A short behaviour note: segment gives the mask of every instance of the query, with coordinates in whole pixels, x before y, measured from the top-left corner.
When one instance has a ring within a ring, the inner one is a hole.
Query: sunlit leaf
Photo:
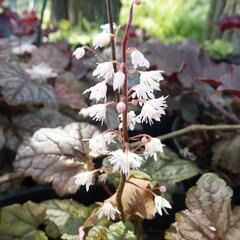
[[[43,128],[34,133],[34,135],[30,138],[25,140],[18,150],[18,152],[14,164],[16,170],[24,173],[25,176],[32,176],[37,181],[41,183],[52,183],[53,187],[60,196],[71,193],[75,193],[79,187],[75,182],[75,175],[87,168],[85,164],[88,159],[87,154],[87,144],[82,142],[81,139],[87,139],[96,134],[99,134],[98,130],[93,126],[86,123],[72,123],[63,128],[64,127],[52,128]],[[88,168],[91,168],[89,161],[88,163]]]

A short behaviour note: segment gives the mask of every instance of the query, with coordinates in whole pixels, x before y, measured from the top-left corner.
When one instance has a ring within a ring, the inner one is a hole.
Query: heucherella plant
[[[166,96],[155,98],[154,92],[160,90],[160,83],[163,79],[162,70],[146,71],[150,67],[150,63],[138,49],[132,47],[128,47],[128,39],[133,17],[133,12],[135,5],[141,4],[141,0],[132,0],[130,5],[129,16],[124,35],[122,39],[116,34],[111,33],[109,24],[102,26],[103,31],[96,36],[93,40],[93,48],[85,46],[76,49],[73,54],[78,59],[83,58],[87,50],[101,58],[103,62],[98,62],[96,68],[93,72],[93,76],[101,81],[82,93],[89,95],[89,99],[95,101],[96,104],[81,110],[79,113],[85,117],[89,117],[96,121],[103,123],[107,116],[107,108],[116,108],[119,114],[119,118],[120,122],[118,130],[110,129],[88,140],[89,144],[90,154],[94,157],[101,155],[109,155],[108,161],[112,167],[112,172],[116,172],[120,174],[120,180],[116,195],[116,201],[117,205],[115,208],[110,201],[105,201],[101,208],[96,213],[99,219],[104,216],[115,221],[116,215],[120,215],[121,220],[124,220],[124,211],[122,203],[122,197],[124,190],[125,183],[132,170],[138,170],[141,166],[143,162],[148,161],[152,158],[157,162],[157,154],[164,154],[163,145],[158,138],[154,138],[146,134],[140,134],[129,138],[129,131],[133,131],[137,123],[147,123],[152,125],[154,121],[160,121],[161,116],[165,114],[166,105]],[[119,61],[106,59],[96,50],[109,44],[113,40],[121,45],[121,60]],[[95,174],[100,172],[104,172],[104,169],[84,172],[77,175],[75,180],[78,185],[85,185],[87,190],[92,185]],[[155,205],[155,211],[162,215],[162,209],[166,212],[166,208],[171,208],[170,204],[167,200],[151,191],[147,190],[153,194]],[[112,86],[114,91],[119,94],[118,101],[107,101],[107,85]],[[128,82],[128,75],[135,74],[139,75],[139,83],[133,87],[129,87]],[[119,144],[119,140],[121,148],[113,151],[109,151],[109,145]],[[135,112],[136,106],[141,108],[140,113]],[[130,58],[131,66],[127,66],[127,58]],[[135,141],[139,143],[137,146],[131,144]]]

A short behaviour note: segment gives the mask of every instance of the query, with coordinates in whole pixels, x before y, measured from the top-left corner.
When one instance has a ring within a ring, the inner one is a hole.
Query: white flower
[[[81,114],[86,117],[86,116],[90,116],[94,120],[98,121],[102,121],[103,124],[104,119],[105,121],[107,108],[106,104],[96,104],[94,105],[93,105],[87,108],[84,108],[78,113]]]
[[[74,178],[75,178],[75,184],[80,186],[82,185],[86,185],[86,191],[90,191],[89,190],[90,185],[94,184],[92,183],[94,175],[94,173],[89,171],[85,171],[85,172],[78,173]]]
[[[151,99],[155,98],[154,93],[153,95],[153,90],[151,86],[147,86],[143,84],[139,84],[137,85],[132,87],[132,90],[136,91],[132,94],[132,98],[136,98],[137,97],[139,99]]]
[[[99,134],[101,135],[97,135],[90,139],[89,141],[90,155],[94,157],[95,157],[106,154],[108,153],[105,139],[103,134]]]
[[[106,62],[98,64],[97,68],[94,70],[93,75],[94,76],[98,76],[98,78],[101,77],[107,79],[111,78],[113,75],[114,74],[114,70],[112,62]]]
[[[106,216],[108,220],[113,219],[111,220],[115,220],[115,216],[116,214],[120,214],[119,210],[113,207],[111,203],[109,202],[104,202],[103,206],[98,210],[96,214],[98,218],[99,219],[100,219],[104,216]]]
[[[57,77],[57,73],[47,64],[42,62],[38,64],[33,66],[31,69],[26,69],[26,72],[30,75],[32,80],[36,80],[39,81],[44,82],[48,79]]]
[[[157,152],[160,152],[163,156],[163,146],[165,146],[161,143],[160,139],[156,138],[151,138],[149,142],[145,144],[145,154],[146,158],[151,157],[153,156],[155,161],[157,161]]]
[[[161,114],[162,115],[166,114],[165,113],[164,109],[167,107],[165,99],[167,98],[165,97],[161,97],[159,98],[146,101],[145,101],[140,114],[138,117],[139,118],[141,122],[146,122],[150,124],[151,126],[153,123],[153,119],[156,121],[160,121]]]
[[[110,27],[109,23],[107,24],[105,24],[100,26],[103,31],[103,32],[110,33]],[[117,26],[114,22],[113,24],[113,29],[116,30],[117,28]]]
[[[103,31],[103,32],[100,33],[94,37],[93,41],[93,45],[95,48],[95,49],[99,47],[103,47],[108,44],[110,43],[111,39],[111,34],[108,32]]]
[[[160,86],[159,82],[165,79],[163,77],[161,74],[163,71],[150,71],[146,72],[141,72],[140,75],[140,84],[142,84],[146,86],[146,87],[150,87],[155,90],[160,90],[160,89],[159,85]]]
[[[85,53],[85,51],[84,47],[78,47],[73,53],[73,57],[74,55],[77,60],[78,60],[84,57]]]
[[[106,144],[115,143],[114,137],[117,135],[111,132],[107,132],[107,133],[102,134],[104,135],[104,137]]]
[[[123,152],[123,151],[124,150],[121,149],[111,152],[112,157],[109,160],[110,163],[114,165],[113,168],[113,172],[119,171],[128,176],[130,169],[136,169],[140,167],[143,161],[142,157],[132,152],[128,151]]]
[[[134,64],[134,69],[137,69],[138,65],[140,67],[144,67],[149,68],[150,66],[150,62],[146,59],[145,58],[143,54],[139,51],[136,49],[134,49],[131,53],[130,55],[133,66]]]
[[[111,132],[107,132],[107,133],[97,135],[90,139],[89,141],[90,155],[94,157],[99,157],[97,156],[103,155],[108,153],[107,144],[109,144],[113,142],[115,142],[114,139],[115,135]]]
[[[125,80],[125,74],[123,72],[119,71],[114,74],[113,83],[113,88],[114,92],[116,90],[121,91],[119,90],[123,87]]]
[[[155,200],[154,198],[155,204],[155,213],[158,212],[162,217],[162,209],[164,210],[167,215],[167,212],[165,208],[167,208],[171,209],[172,208],[170,204],[167,200],[160,196],[155,196]]]
[[[102,99],[104,99],[104,102],[106,102],[107,86],[105,81],[98,83],[94,86],[90,88],[85,90],[83,93],[84,94],[88,93],[89,91],[90,93],[89,99],[91,99],[89,100],[95,99],[97,103],[98,102]]]
[[[132,131],[134,130],[135,124],[140,122],[139,119],[140,118],[137,118],[135,113],[134,111],[130,111],[129,113],[128,111],[127,120],[128,128]],[[123,127],[123,125],[122,120],[123,116],[121,113],[119,116],[121,122],[119,126],[119,129],[122,129]]]

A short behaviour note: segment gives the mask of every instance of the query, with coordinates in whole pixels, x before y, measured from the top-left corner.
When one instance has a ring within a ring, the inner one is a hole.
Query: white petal
[[[134,65],[134,69],[137,69],[138,65],[140,67],[144,67],[149,68],[150,66],[150,62],[146,59],[145,58],[143,54],[139,51],[136,49],[134,49],[131,53],[130,57],[131,57],[132,64]]]
[[[104,31],[94,37],[93,42],[93,46],[96,48],[100,47],[104,47],[106,45],[110,43],[111,39],[111,34],[107,32]]]
[[[101,77],[107,79],[108,79],[112,77],[114,73],[114,70],[112,62],[106,62],[98,64],[97,68],[93,71],[93,76],[96,76]]]
[[[125,80],[125,74],[123,72],[119,71],[114,74],[113,84],[113,88],[114,92],[116,90],[121,91],[119,90],[123,87]]]
[[[85,94],[89,92],[91,92],[90,95],[89,99],[91,99],[89,100],[95,99],[97,103],[98,102],[103,99],[104,99],[105,103],[106,102],[107,86],[105,81],[101,82],[90,88],[84,91],[83,94]]]
[[[81,47],[77,48],[73,53],[73,57],[74,55],[77,60],[78,60],[84,57],[85,53],[85,51],[84,47]]]

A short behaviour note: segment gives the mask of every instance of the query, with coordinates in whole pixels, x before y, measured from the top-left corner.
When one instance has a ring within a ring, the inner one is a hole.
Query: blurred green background
[[[221,34],[216,25],[216,21],[224,15],[234,15],[236,12],[238,0],[147,0],[143,0],[143,4],[135,8],[134,19],[134,26],[138,28],[142,28],[147,30],[147,39],[154,38],[166,43],[180,41],[190,38],[201,44],[206,48],[214,55],[218,57],[223,57],[231,53],[234,47],[234,32],[230,31],[226,34]],[[100,31],[99,26],[107,22],[106,5],[106,0],[48,0],[44,16],[44,28],[55,25],[59,25],[59,31],[50,35],[49,40],[62,40],[66,41],[72,45],[89,43],[94,35]],[[112,0],[114,21],[118,24],[125,25],[127,18],[130,0]],[[16,0],[18,12],[32,5],[40,14],[43,0]]]

